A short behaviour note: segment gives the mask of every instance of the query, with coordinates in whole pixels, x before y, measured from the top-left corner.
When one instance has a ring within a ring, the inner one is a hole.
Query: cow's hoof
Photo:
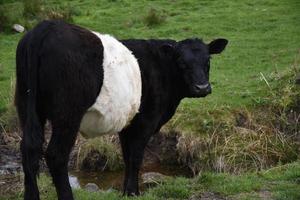
[[[40,200],[39,193],[37,192],[25,192],[24,199],[25,200]]]
[[[131,190],[126,190],[128,191],[124,191],[123,195],[126,196],[135,197],[133,196],[138,196],[141,194],[137,191],[138,192],[134,192]]]

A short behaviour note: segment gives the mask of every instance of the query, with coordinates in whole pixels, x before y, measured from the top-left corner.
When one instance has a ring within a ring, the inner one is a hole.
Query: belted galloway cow
[[[24,200],[39,200],[39,193],[37,182],[37,175],[39,168],[39,160],[44,156],[54,183],[59,200],[72,200],[73,197],[68,177],[68,165],[69,155],[79,131],[87,138],[116,133],[119,135],[125,165],[124,188],[124,195],[139,195],[138,177],[143,158],[144,150],[149,138],[158,131],[174,114],[181,100],[186,97],[204,97],[212,92],[209,80],[210,60],[211,55],[221,53],[227,44],[227,39],[217,39],[207,44],[196,38],[179,41],[171,40],[143,40],[137,39],[119,40],[109,35],[102,34],[60,21],[52,20],[41,22],[33,29],[24,35],[17,47],[16,64],[16,105],[23,135],[21,146],[23,168],[25,175],[24,185],[25,189]],[[51,139],[45,152],[43,152],[44,134],[44,127],[47,120],[51,123],[52,131]]]

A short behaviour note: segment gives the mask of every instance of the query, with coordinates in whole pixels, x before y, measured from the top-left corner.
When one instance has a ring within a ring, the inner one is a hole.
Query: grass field
[[[218,171],[233,171],[237,168],[252,169],[260,169],[275,165],[279,162],[288,162],[297,159],[297,149],[294,145],[291,135],[299,133],[299,127],[297,122],[292,124],[293,128],[286,125],[290,123],[287,119],[285,107],[293,104],[291,96],[300,95],[300,89],[294,85],[294,79],[300,68],[300,0],[243,0],[239,1],[229,0],[98,0],[50,1],[43,2],[41,14],[52,8],[60,11],[65,10],[71,17],[68,21],[99,32],[111,34],[120,39],[133,38],[169,38],[178,40],[196,37],[201,38],[206,42],[220,37],[228,39],[229,43],[225,51],[220,55],[214,56],[211,62],[211,82],[213,86],[213,93],[204,99],[187,99],[183,100],[174,117],[165,128],[174,130],[184,134],[187,138],[181,144],[182,159],[193,155],[198,163],[196,169],[200,165],[209,165],[223,156],[229,164],[236,165]],[[272,195],[272,199],[299,199],[299,161],[286,167],[279,167],[263,173],[246,175],[239,177],[222,174],[204,174],[199,180],[206,178],[207,182],[197,182],[197,178],[191,180],[182,178],[173,179],[165,185],[151,190],[138,199],[187,199],[191,193],[195,194],[207,190],[238,199],[264,199],[259,195]],[[5,127],[7,112],[13,99],[13,91],[15,76],[15,52],[17,44],[23,34],[8,32],[0,32],[0,123]],[[27,18],[23,17],[23,1],[0,0],[0,5],[6,12],[12,22],[23,24],[27,27],[31,27],[41,19],[46,17]],[[90,194],[80,190],[75,192],[78,199],[119,199],[119,193],[108,193]],[[247,126],[242,129],[235,127],[237,112],[247,117]],[[288,132],[287,137],[278,130],[272,128],[283,125],[289,128],[282,128]],[[52,199],[54,194],[51,188],[51,192],[43,191],[44,199]],[[50,180],[43,175],[40,183],[48,186]],[[279,171],[287,169],[287,177],[281,177]],[[198,146],[188,146],[192,141],[200,141]],[[278,105],[280,112],[272,112]],[[199,140],[193,136],[203,136]],[[268,194],[261,194],[265,189]],[[177,188],[179,184],[186,185]]]
[[[269,88],[261,78],[261,72],[266,78],[272,87],[277,84],[277,79],[271,78],[274,74],[291,69],[296,59],[299,59],[300,28],[299,23],[300,15],[299,11],[300,5],[299,1],[293,0],[278,1],[274,0],[254,1],[227,1],[223,0],[211,1],[206,0],[198,1],[194,0],[176,1],[171,0],[165,1],[148,1],[118,0],[112,1],[106,0],[98,1],[94,0],[84,1],[47,1],[47,6],[67,5],[75,10],[73,18],[75,23],[87,28],[101,32],[111,34],[119,38],[164,38],[181,39],[195,37],[202,38],[207,42],[215,38],[222,37],[229,39],[229,45],[223,55],[213,57],[211,77],[213,85],[213,94],[204,99],[192,99],[184,101],[180,110],[192,110],[200,113],[204,109],[212,109],[222,107],[234,107],[247,106],[262,101],[268,93]],[[0,33],[0,56],[1,72],[0,76],[1,86],[0,110],[4,110],[6,106],[5,98],[10,91],[10,80],[14,76],[15,66],[14,56],[17,43],[23,34],[6,34]],[[162,16],[163,20],[159,25],[147,26],[145,19],[151,9],[155,9],[157,14]],[[15,3],[8,3],[4,5],[9,11],[22,10],[22,4],[20,0]]]

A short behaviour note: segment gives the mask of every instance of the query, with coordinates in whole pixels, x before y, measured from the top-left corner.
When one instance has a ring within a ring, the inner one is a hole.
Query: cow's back
[[[40,23],[23,37],[19,44],[17,59],[17,91],[16,95],[19,103],[27,102],[27,96],[30,91],[27,83],[36,81],[37,84],[36,99],[38,111],[45,118],[51,120],[62,120],[71,113],[74,108],[78,111],[86,111],[95,101],[100,91],[102,85],[103,75],[102,63],[103,61],[103,46],[97,36],[90,31],[72,24],[68,24],[62,21],[54,20],[47,20]],[[28,64],[28,60],[36,59],[37,69],[33,69],[32,65]],[[37,74],[28,78],[28,74],[30,70],[36,70]],[[30,50],[31,57],[28,56],[28,50]]]

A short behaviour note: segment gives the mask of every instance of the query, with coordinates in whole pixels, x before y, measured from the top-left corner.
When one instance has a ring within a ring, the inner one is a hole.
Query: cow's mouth
[[[210,84],[208,83],[204,84],[200,84],[202,85],[196,84],[191,88],[192,90],[192,96],[195,97],[205,97],[210,94],[211,94],[212,90]]]

